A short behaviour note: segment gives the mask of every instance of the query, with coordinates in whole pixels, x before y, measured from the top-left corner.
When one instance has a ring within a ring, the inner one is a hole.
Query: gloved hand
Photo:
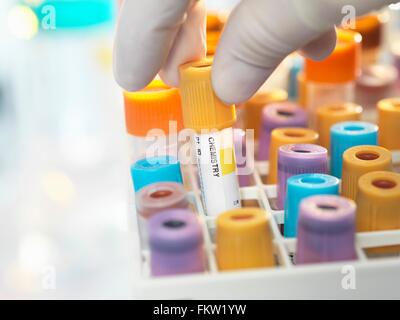
[[[343,8],[347,5],[353,6],[357,15],[362,15],[397,1],[389,0],[242,0],[232,12],[220,40],[215,56],[212,77],[213,86],[217,95],[227,103],[243,102],[253,95],[286,56],[297,49],[302,49],[305,56],[318,60],[323,59],[331,53],[336,43],[336,35],[334,25],[340,23],[347,13]],[[116,80],[125,90],[132,91],[142,89],[160,72],[161,78],[171,86],[179,86],[179,65],[189,61],[203,58],[206,54],[205,41],[205,8],[203,0],[125,0],[121,10],[115,41],[114,64],[114,73]]]

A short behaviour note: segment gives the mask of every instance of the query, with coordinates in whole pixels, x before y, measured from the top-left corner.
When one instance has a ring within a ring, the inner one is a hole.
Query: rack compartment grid
[[[268,162],[257,162],[251,178],[252,186],[241,188],[242,203],[260,206],[269,215],[277,267],[270,268],[230,271],[219,271],[216,263],[214,237],[215,233],[215,217],[205,216],[201,200],[196,169],[190,166],[183,169],[186,182],[190,189],[188,196],[192,205],[202,222],[204,235],[204,248],[207,259],[207,271],[203,273],[173,276],[155,277],[150,276],[150,256],[148,248],[139,244],[139,225],[134,206],[131,202],[129,217],[132,223],[132,241],[135,241],[138,252],[133,258],[136,271],[133,280],[134,298],[149,299],[285,299],[378,298],[400,298],[400,256],[370,256],[365,252],[367,248],[400,244],[400,230],[356,233],[356,260],[334,263],[313,264],[297,266],[293,263],[296,252],[296,238],[284,238],[280,230],[283,223],[283,211],[273,209],[273,203],[276,196],[276,185],[264,185],[265,177],[268,173]],[[400,168],[400,150],[392,153],[395,167]]]

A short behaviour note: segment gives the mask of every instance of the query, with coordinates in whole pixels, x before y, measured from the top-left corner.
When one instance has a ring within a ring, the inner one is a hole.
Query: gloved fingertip
[[[302,48],[301,53],[306,57],[313,60],[318,61],[324,60],[326,58],[332,53],[336,46],[337,36],[335,27],[332,27],[330,30],[324,33],[317,38],[312,41]]]
[[[153,78],[152,75],[141,75],[139,76],[137,72],[129,72],[128,68],[123,68],[124,63],[120,64],[116,59],[114,59],[113,68],[114,78],[118,85],[123,89],[129,92],[139,91],[145,87],[150,83]]]
[[[175,70],[161,69],[159,73],[160,78],[161,78],[164,83],[171,87],[179,87],[179,75],[178,70]]]
[[[265,81],[271,72],[262,68],[258,68],[239,61],[233,61],[229,59],[223,59],[219,60],[218,58],[214,60],[212,75],[212,82],[215,93],[222,101],[229,105],[241,103],[246,101],[257,92],[257,91]]]

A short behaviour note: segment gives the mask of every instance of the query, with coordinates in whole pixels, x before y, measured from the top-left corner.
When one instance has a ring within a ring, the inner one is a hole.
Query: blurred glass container
[[[18,43],[20,56],[16,67],[18,71],[16,75],[18,86],[19,112],[18,116],[25,137],[36,135],[38,139],[25,140],[35,150],[48,148],[54,152],[52,156],[60,158],[67,163],[78,166],[85,166],[100,162],[112,156],[112,144],[114,144],[111,127],[117,123],[115,98],[118,92],[111,73],[112,31],[115,2],[102,0],[80,1],[52,1],[43,2],[37,6],[32,6],[32,10],[36,13],[39,24],[38,34],[28,41]],[[32,142],[37,140],[38,146]],[[110,148],[106,147],[108,141]]]

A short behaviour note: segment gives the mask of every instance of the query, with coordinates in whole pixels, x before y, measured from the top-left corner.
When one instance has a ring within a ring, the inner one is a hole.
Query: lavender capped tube
[[[306,111],[300,106],[291,102],[283,102],[271,104],[265,107],[262,112],[262,120],[261,131],[258,148],[258,160],[269,160],[269,148],[272,130],[284,127],[307,127],[308,119]]]
[[[328,153],[326,148],[312,144],[289,144],[280,147],[278,153],[278,182],[277,191],[278,195],[277,206],[279,210],[283,210],[286,197],[287,179],[295,175],[306,173],[319,173],[328,174]]]
[[[356,206],[353,200],[334,195],[320,195],[306,198],[300,203],[300,212],[298,224],[296,259],[296,264],[302,264],[328,262],[352,260],[356,258],[355,247],[355,214]]]
[[[170,209],[161,212],[155,215],[148,220],[148,227],[151,258],[151,275],[158,276],[193,273],[203,272],[205,269],[205,255],[203,245],[203,234],[201,225],[197,217],[191,210],[185,209]]]
[[[250,186],[251,182],[252,164],[254,164],[254,152],[252,146],[248,146],[251,148],[247,148],[246,143],[246,133],[243,129],[234,128],[233,131],[233,136],[235,148],[235,156],[237,168],[237,174],[239,182],[239,186],[242,187]]]

